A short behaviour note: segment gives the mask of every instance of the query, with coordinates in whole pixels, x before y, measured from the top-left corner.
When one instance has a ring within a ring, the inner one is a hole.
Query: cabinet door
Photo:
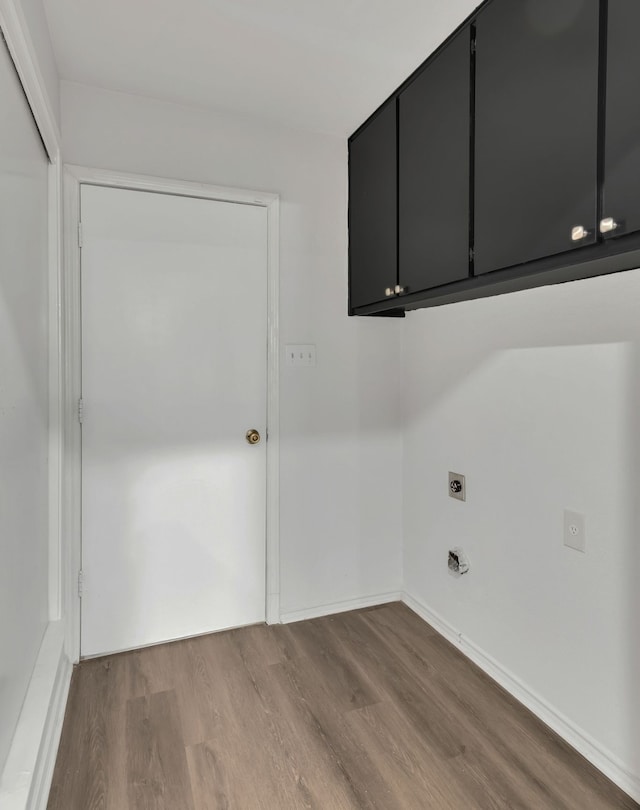
[[[395,98],[359,133],[349,143],[349,227],[350,309],[384,300],[386,288],[394,288],[397,283],[397,136],[396,103]]]
[[[596,242],[599,24],[599,0],[494,0],[478,15],[476,26],[475,233],[475,273],[484,273],[567,251]],[[573,229],[580,225],[587,233],[581,240]]]
[[[606,107],[605,152],[605,176],[602,214],[605,222],[609,219],[614,220],[604,235],[610,237],[640,230],[640,97],[637,86],[640,73],[640,49],[638,45],[638,32],[640,28],[640,3],[636,0],[609,0]]]
[[[400,284],[407,292],[415,292],[467,278],[469,274],[469,213],[471,53],[471,32],[467,29],[462,31],[412,83],[401,95],[399,101],[399,274]]]

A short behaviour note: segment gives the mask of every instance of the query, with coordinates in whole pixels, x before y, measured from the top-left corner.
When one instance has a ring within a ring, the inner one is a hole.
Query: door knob
[[[400,285],[396,285],[395,289],[395,293],[398,294],[402,294],[405,292],[405,288]]]
[[[249,429],[246,434],[246,440],[250,445],[254,445],[260,442],[261,438],[260,433],[255,429]]]
[[[610,217],[601,220],[600,225],[600,232],[603,234],[613,231],[618,228],[619,224],[612,218]]]
[[[388,297],[394,295],[394,289],[392,288],[386,288],[385,292],[385,296]]]
[[[571,237],[572,241],[579,241],[587,237],[589,233],[582,225],[573,227],[571,233]]]

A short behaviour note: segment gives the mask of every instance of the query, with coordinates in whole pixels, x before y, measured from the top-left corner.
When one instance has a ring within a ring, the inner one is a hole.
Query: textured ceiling
[[[477,5],[476,0],[328,0],[44,0],[61,78],[104,88],[261,117],[287,126],[347,136]]]

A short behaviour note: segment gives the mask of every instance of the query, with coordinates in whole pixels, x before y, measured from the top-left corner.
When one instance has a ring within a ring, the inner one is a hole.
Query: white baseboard
[[[613,782],[636,801],[640,802],[640,778],[629,771],[620,760],[528,686],[519,678],[449,624],[443,617],[406,592],[402,597],[402,601],[440,634],[459,648],[461,652],[575,749]]]
[[[64,650],[64,628],[62,622],[51,622],[46,629],[13,739],[0,786],[0,807],[4,810],[45,810],[47,803],[60,737],[71,677],[72,666]]]
[[[283,612],[280,616],[280,621],[285,624],[364,608],[385,604],[396,601],[402,601],[403,597],[403,593],[399,591],[361,597],[356,599],[321,605],[294,611]]]

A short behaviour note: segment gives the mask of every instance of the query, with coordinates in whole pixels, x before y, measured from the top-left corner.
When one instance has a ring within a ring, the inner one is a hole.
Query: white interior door
[[[82,565],[84,577],[80,650],[85,657],[261,621],[265,618],[266,409],[267,286],[267,215],[264,207],[85,185],[80,188],[83,243],[81,257],[83,422],[82,427]],[[263,441],[250,446],[244,434],[255,427]]]

